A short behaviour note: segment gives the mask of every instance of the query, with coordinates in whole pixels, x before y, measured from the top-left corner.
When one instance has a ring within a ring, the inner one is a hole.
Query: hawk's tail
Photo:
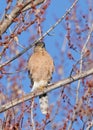
[[[48,113],[48,98],[47,94],[42,94],[44,95],[40,95],[39,98],[40,107],[42,114],[46,114],[45,115]]]

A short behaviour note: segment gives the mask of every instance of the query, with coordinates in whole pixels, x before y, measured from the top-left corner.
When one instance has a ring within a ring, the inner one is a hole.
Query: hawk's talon
[[[44,90],[45,86],[39,86],[41,87],[37,88],[37,90],[42,91]]]

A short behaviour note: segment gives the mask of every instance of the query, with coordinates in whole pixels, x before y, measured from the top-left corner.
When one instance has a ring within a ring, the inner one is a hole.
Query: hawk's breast
[[[38,52],[33,53],[28,62],[28,70],[30,71],[31,79],[32,77],[33,81],[37,81],[44,80],[48,82],[51,78],[52,74],[54,70],[54,67],[53,60],[49,54],[48,55],[47,51],[43,50],[44,51]]]

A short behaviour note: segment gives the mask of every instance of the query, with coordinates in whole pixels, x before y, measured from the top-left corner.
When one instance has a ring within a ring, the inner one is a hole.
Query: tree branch
[[[32,6],[34,6],[38,5],[44,2],[44,0],[33,0],[35,1],[31,0],[28,0],[24,3],[19,4],[21,5],[16,5],[15,7],[10,14],[6,15],[8,14],[5,14],[5,18],[3,22],[1,21],[2,24],[0,26],[0,37],[2,35],[13,22],[13,20],[23,11],[21,10],[25,9],[29,4],[31,9]]]
[[[39,0],[39,2],[37,1],[33,4],[38,5],[39,5],[47,1],[45,0]],[[29,3],[29,5],[24,8],[23,8],[22,12],[24,12],[30,9],[31,9],[31,5]]]
[[[4,105],[2,105],[0,109],[0,113],[5,111],[12,107],[13,107],[25,101],[31,100],[33,98],[43,94],[44,93],[46,93],[58,88],[63,87],[61,86],[67,87],[65,85],[69,84],[73,82],[83,78],[93,74],[93,68],[87,71],[85,71],[81,73],[75,75],[71,77],[69,77],[63,80],[61,80],[51,85],[50,85],[42,91],[38,90],[35,91],[23,96],[22,98],[18,99],[18,98],[13,100],[9,102]]]

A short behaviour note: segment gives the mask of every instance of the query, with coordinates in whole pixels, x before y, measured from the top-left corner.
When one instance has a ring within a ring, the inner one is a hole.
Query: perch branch
[[[43,90],[43,92],[39,90],[37,90],[28,94],[23,96],[22,98],[18,99],[18,98],[13,100],[9,102],[4,105],[3,104],[0,108],[0,113],[5,111],[8,110],[8,109],[13,107],[25,101],[27,101],[33,99],[33,98],[43,94],[43,93],[47,93],[55,89],[62,87],[62,86],[67,87],[66,85],[71,83],[80,79],[88,76],[93,74],[93,68],[91,69],[90,69],[87,71],[85,71],[81,73],[75,75],[67,78],[63,80],[61,80],[53,84],[48,86],[48,87]]]

